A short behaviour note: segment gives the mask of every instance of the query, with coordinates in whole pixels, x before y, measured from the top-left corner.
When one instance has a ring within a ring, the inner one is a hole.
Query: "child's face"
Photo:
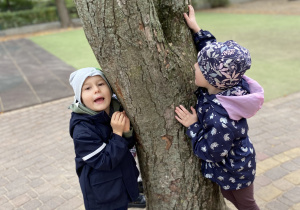
[[[207,88],[209,84],[208,82],[203,75],[197,62],[194,64],[195,72],[195,85],[199,87],[202,87]]]
[[[97,75],[98,76],[87,77],[87,78],[84,82],[82,87],[81,98],[82,101],[85,106],[94,111],[104,111],[108,114],[109,114],[111,99],[111,94],[110,89],[106,82],[105,81],[101,76]]]

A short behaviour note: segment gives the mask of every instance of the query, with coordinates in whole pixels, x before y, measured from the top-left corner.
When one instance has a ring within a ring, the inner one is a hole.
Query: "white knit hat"
[[[100,69],[92,67],[86,67],[88,68],[83,68],[75,71],[70,75],[69,82],[73,89],[74,90],[75,98],[78,102],[82,104],[81,99],[81,92],[83,84],[87,77],[91,76],[95,76],[98,75],[102,77],[110,88],[111,94],[113,94],[112,88],[111,87],[104,74]]]

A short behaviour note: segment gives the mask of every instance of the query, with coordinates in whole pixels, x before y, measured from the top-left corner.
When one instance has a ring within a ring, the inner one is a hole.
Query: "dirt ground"
[[[294,15],[300,15],[300,0],[253,0],[253,1],[241,3],[237,3],[229,5],[228,7],[222,8],[209,9],[199,10],[205,12],[228,13],[255,14],[271,14]],[[58,31],[72,30],[72,28],[67,29],[63,29],[51,30],[42,32],[34,33],[9,36],[0,37],[0,42],[9,40],[13,39],[17,39],[27,37],[40,35],[60,32]]]

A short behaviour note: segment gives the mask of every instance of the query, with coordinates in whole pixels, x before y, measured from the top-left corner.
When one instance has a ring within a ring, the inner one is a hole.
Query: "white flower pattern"
[[[247,151],[248,153],[248,148],[247,147],[245,148],[246,147],[241,147],[241,150],[246,153]]]
[[[211,135],[216,135],[217,131],[216,128],[213,128],[211,132]]]
[[[225,141],[229,141],[230,140],[229,133],[226,133],[223,138],[224,138]]]
[[[213,150],[220,145],[216,142],[215,142],[211,144],[210,147],[212,150]]]
[[[213,176],[213,174],[205,174],[205,177],[208,178],[212,178]]]
[[[221,105],[221,104],[217,98],[216,98],[212,100],[214,101],[213,102],[219,105]]]
[[[193,131],[190,131],[190,135],[193,139],[196,135],[196,133],[193,133]]]
[[[224,179],[224,177],[223,176],[219,176],[218,179],[218,180],[223,181]]]
[[[228,184],[227,186],[223,186],[224,191],[225,190],[229,190],[230,188],[230,186]]]
[[[220,118],[220,122],[226,124],[228,123],[227,118]]]
[[[242,128],[241,131],[242,134],[245,134],[245,128]]]
[[[231,177],[230,176],[229,181],[232,181],[230,182],[235,183],[235,178]]]
[[[224,157],[225,156],[229,153],[228,152],[227,150],[223,150],[223,151],[220,156]]]

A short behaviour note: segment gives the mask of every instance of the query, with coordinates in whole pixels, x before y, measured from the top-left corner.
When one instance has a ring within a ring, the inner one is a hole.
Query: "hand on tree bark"
[[[191,30],[195,33],[198,33],[196,32],[200,31],[200,27],[198,25],[196,21],[194,9],[191,5],[188,5],[189,11],[189,15],[186,14],[188,13],[184,13],[184,17],[187,23],[187,24]]]
[[[180,123],[186,127],[188,127],[198,121],[198,119],[196,111],[193,107],[191,107],[192,113],[189,112],[184,106],[180,105],[179,107],[176,107],[175,111],[178,116],[175,116],[175,117]]]

